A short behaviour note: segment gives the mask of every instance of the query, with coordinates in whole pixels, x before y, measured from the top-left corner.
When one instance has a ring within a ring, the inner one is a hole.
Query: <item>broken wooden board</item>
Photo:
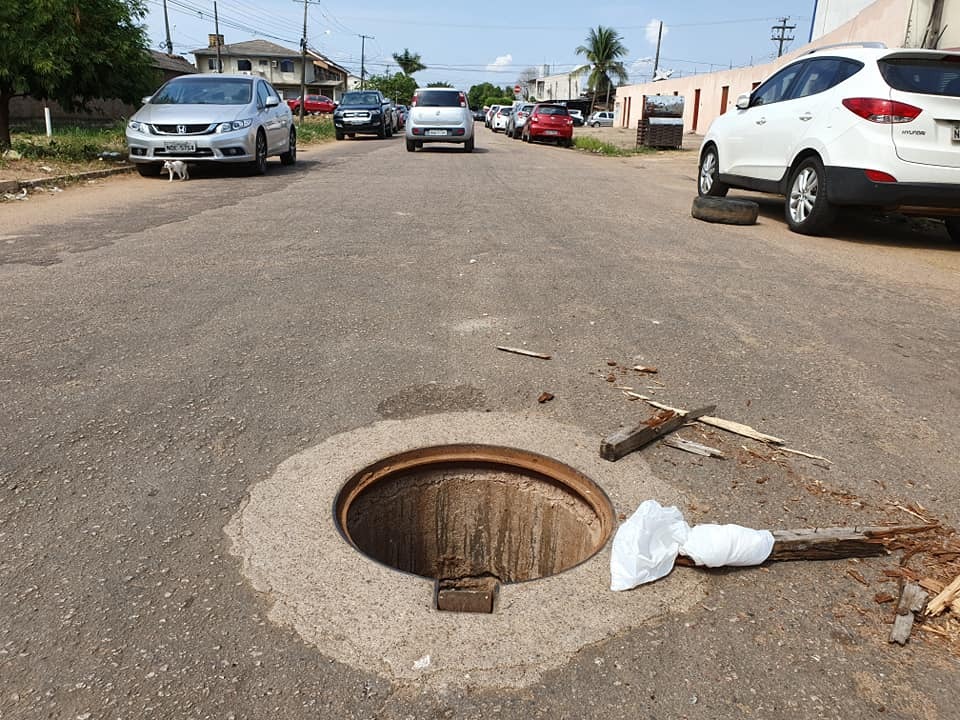
[[[551,359],[551,355],[543,353],[525,350],[526,349],[503,346],[497,346],[497,349],[505,352],[547,360]]]
[[[781,445],[785,443],[784,439],[762,433],[749,426],[739,423],[712,416],[704,416],[697,418],[697,421],[736,434],[769,444]],[[676,412],[685,412],[682,409],[674,408],[658,402],[648,399],[644,399],[648,404],[659,409]]]
[[[843,527],[785,530],[777,530],[771,531],[774,537],[774,546],[767,561],[824,560],[872,556],[886,553],[885,541],[900,535],[925,532],[935,529],[937,525],[904,526]],[[693,566],[694,562],[685,556],[678,556],[677,565]]]
[[[713,457],[721,459],[726,459],[725,454],[720,450],[695,442],[681,438],[675,437],[668,437],[663,440],[663,444],[681,450],[694,454],[706,457]]]
[[[908,583],[903,588],[897,610],[897,614],[888,640],[891,644],[895,642],[904,646],[910,637],[916,614],[922,610],[928,596],[926,592],[918,584]]]
[[[479,613],[492,613],[496,597],[499,590],[499,583],[495,578],[489,577],[446,580],[435,581],[435,598],[436,608],[441,611]]]
[[[950,606],[960,593],[960,576],[958,576],[934,598],[929,603],[925,612],[926,615],[935,616],[940,614],[949,606]]]
[[[600,456],[609,461],[615,461],[660,437],[680,427],[686,423],[714,410],[716,406],[712,405],[691,411],[664,410],[655,414],[652,418],[642,422],[633,428],[620,430],[601,441]]]

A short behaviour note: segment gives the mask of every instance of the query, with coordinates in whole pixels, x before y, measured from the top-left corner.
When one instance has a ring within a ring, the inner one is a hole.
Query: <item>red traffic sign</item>
[[[518,84],[514,86],[514,93],[516,94],[520,94],[522,89],[520,85]]]

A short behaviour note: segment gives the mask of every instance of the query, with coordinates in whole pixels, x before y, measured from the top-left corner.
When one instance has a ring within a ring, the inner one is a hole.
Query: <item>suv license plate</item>
[[[953,142],[960,142],[960,124],[953,125],[952,138]]]
[[[196,151],[196,144],[193,142],[164,142],[164,148],[166,152],[177,153],[192,153]]]
[[[431,136],[446,136],[448,131],[441,129],[430,129],[426,131],[426,135]]]

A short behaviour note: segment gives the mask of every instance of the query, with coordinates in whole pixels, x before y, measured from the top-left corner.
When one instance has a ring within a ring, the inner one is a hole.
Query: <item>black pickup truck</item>
[[[389,103],[378,90],[361,90],[347,92],[343,94],[333,115],[336,140],[343,140],[345,136],[352,137],[356,134],[375,134],[382,138],[392,136],[395,123],[391,115],[392,109]]]

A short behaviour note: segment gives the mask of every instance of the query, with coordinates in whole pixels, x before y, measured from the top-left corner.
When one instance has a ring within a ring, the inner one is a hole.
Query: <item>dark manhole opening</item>
[[[499,585],[535,580],[563,572],[593,557],[608,541],[615,521],[612,505],[601,488],[581,472],[546,456],[507,447],[460,444],[422,448],[385,458],[350,477],[336,498],[335,511],[338,528],[351,545],[372,559],[399,570],[435,580],[435,607],[443,611],[492,612]]]

